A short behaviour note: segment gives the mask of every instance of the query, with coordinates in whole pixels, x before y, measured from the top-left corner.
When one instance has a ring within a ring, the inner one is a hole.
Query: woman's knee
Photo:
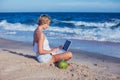
[[[67,52],[70,58],[72,58],[72,52]]]

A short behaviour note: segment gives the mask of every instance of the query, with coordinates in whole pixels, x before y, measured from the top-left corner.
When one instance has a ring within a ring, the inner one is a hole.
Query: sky
[[[120,0],[0,0],[0,12],[120,12]]]

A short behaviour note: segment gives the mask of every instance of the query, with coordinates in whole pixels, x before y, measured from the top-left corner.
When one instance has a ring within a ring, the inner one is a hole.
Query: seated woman
[[[34,37],[33,42],[34,51],[36,52],[36,54],[37,60],[41,63],[53,63],[57,62],[61,60],[68,60],[72,57],[72,53],[71,52],[67,52],[61,53],[54,55],[51,54],[54,53],[58,53],[58,52],[60,49],[60,47],[51,49],[49,45],[48,39],[47,38],[43,32],[42,31],[42,30],[46,30],[49,26],[50,22],[50,17],[47,15],[41,15],[38,21],[38,26],[34,32],[33,39]]]

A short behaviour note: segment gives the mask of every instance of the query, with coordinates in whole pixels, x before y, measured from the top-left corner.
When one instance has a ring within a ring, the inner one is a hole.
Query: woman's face
[[[46,24],[45,25],[43,29],[46,30],[48,27],[49,29],[50,22],[49,22]]]
[[[45,29],[49,28],[50,22],[50,20],[46,25]]]

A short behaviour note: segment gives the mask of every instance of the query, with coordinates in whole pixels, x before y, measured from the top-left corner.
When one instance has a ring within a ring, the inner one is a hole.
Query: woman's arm
[[[45,36],[44,35],[41,31],[37,31],[38,44],[38,52],[41,54],[49,54],[53,51],[51,50],[44,50],[43,48]]]

